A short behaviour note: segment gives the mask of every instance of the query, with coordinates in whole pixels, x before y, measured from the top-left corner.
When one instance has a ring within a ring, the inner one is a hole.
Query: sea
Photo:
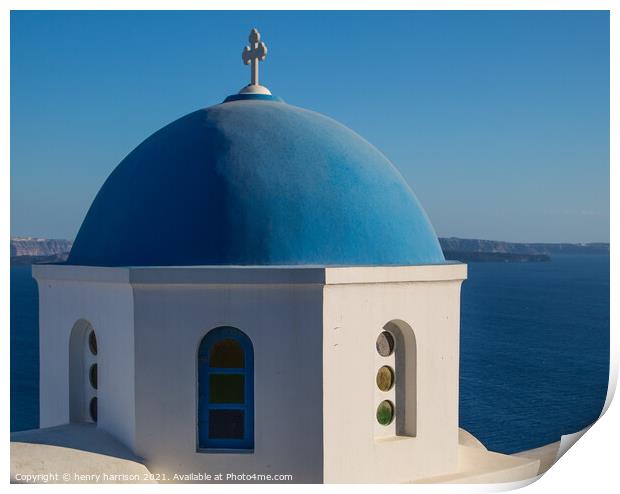
[[[494,262],[469,263],[468,278],[462,285],[459,425],[476,436],[488,449],[504,453],[512,453],[538,447],[559,440],[561,435],[577,432],[597,420],[605,403],[609,372],[609,303],[609,255],[556,255],[548,262],[516,263]],[[38,298],[36,282],[31,278],[31,266],[12,266],[10,284],[10,353],[10,429],[14,431],[37,428],[39,424],[38,405]]]

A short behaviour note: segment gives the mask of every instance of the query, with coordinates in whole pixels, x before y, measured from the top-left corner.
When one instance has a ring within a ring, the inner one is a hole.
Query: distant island
[[[550,261],[553,255],[572,254],[609,255],[610,249],[610,243],[521,243],[474,239],[451,238],[439,238],[440,243],[446,259],[467,262],[541,262]],[[58,263],[66,261],[73,241],[62,239],[51,239],[31,237],[12,237],[10,250],[11,260],[11,265],[47,263]]]
[[[572,254],[609,255],[610,249],[610,243],[522,243],[473,239],[464,239],[451,237],[439,239],[445,258],[465,262],[539,262],[550,261],[553,255]]]
[[[520,253],[498,252],[472,251],[460,251],[444,250],[444,257],[449,260],[464,262],[546,262],[551,260],[551,256],[548,254],[532,254]]]

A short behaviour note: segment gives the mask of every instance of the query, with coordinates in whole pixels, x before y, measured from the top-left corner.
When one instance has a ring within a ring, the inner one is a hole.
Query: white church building
[[[11,472],[36,470],[35,455],[50,469],[62,459],[44,446],[70,444],[72,469],[96,472],[99,457],[135,465],[158,481],[203,481],[196,474],[249,473],[248,481],[333,482],[498,482],[533,478],[542,470],[541,457],[493,454],[458,426],[460,286],[467,276],[467,265],[445,260],[433,227],[409,186],[392,163],[377,149],[348,128],[323,115],[288,104],[258,83],[258,64],[268,52],[255,29],[242,57],[251,67],[251,83],[221,103],[186,115],[157,131],[132,151],[110,175],[93,201],[65,264],[33,266],[40,299],[40,429],[12,435],[15,456]],[[97,448],[104,437],[126,453],[120,456]]]

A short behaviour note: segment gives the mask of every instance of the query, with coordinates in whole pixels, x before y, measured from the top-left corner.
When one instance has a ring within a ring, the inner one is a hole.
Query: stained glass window
[[[221,327],[208,332],[200,344],[198,355],[198,450],[221,449],[253,449],[254,440],[253,435],[254,418],[253,401],[253,350],[251,342],[245,334],[236,328],[228,327]]]

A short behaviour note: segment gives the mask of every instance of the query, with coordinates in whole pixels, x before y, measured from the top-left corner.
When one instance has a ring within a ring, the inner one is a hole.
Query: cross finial
[[[259,85],[259,61],[264,61],[267,54],[267,48],[264,42],[260,41],[260,34],[256,28],[253,28],[250,33],[249,38],[249,46],[244,47],[242,54],[242,59],[245,65],[251,64],[251,83],[243,89],[242,92],[265,92],[270,95],[268,90]]]

